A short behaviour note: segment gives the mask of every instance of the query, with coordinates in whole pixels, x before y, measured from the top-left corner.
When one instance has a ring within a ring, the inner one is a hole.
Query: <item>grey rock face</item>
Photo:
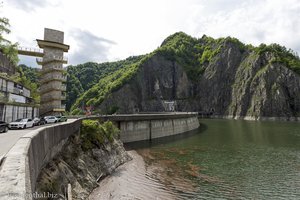
[[[120,165],[131,159],[125,150],[122,143],[118,140],[115,140],[111,143],[107,141],[98,148],[91,149],[85,152],[80,149],[79,144],[80,140],[79,135],[69,140],[61,154],[57,156],[55,160],[51,161],[41,172],[36,185],[37,185],[36,191],[39,193],[48,192],[61,195],[59,199],[64,199],[65,192],[69,183],[72,185],[72,194],[73,199],[86,199],[93,189],[98,186],[97,180],[102,177],[102,178],[110,174]]]
[[[192,95],[192,84],[183,68],[175,62],[170,61],[161,56],[154,56],[146,62],[140,70],[137,75],[130,83],[126,84],[119,90],[115,92],[101,104],[100,109],[105,110],[112,106],[116,106],[119,108],[118,112],[123,113],[131,113],[139,111],[147,112],[156,111],[164,111],[163,101],[187,99]],[[183,105],[178,105],[184,107],[185,102],[183,100]]]
[[[120,89],[114,92],[101,104],[100,109],[106,110],[114,105],[118,109],[117,113],[133,113],[138,111],[147,112],[156,111],[154,112],[164,111],[163,101],[176,101],[176,110],[181,111],[203,111],[208,112],[212,111],[215,115],[222,116],[228,116],[232,118],[241,118],[260,119],[266,117],[277,117],[285,119],[294,119],[300,116],[300,76],[286,67],[282,64],[271,62],[275,58],[271,53],[267,53],[260,56],[254,52],[248,51],[242,51],[235,43],[227,42],[220,52],[207,64],[204,72],[197,82],[190,80],[183,66],[174,61],[171,61],[159,55],[154,55],[145,63],[141,67],[135,78]]]

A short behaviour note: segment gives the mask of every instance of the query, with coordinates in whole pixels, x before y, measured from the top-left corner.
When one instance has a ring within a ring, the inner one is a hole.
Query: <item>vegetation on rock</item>
[[[270,53],[273,54],[274,58],[271,62],[274,63],[279,63],[283,64],[287,67],[299,74],[300,74],[300,60],[298,54],[291,49],[287,49],[287,48],[278,44],[273,44],[269,45],[261,44],[259,47],[255,48],[254,49],[254,50],[257,54],[262,55],[266,53]]]
[[[131,63],[122,63],[118,69],[101,77],[99,82],[89,89],[88,87],[84,89],[85,93],[77,99],[71,110],[75,110],[83,105],[91,105],[96,107],[100,105],[103,101],[106,98],[113,92],[119,89],[133,77],[138,71],[138,70],[146,60],[156,55],[160,55],[173,62],[175,62],[182,66],[186,72],[189,79],[195,83],[200,81],[205,70],[209,65],[216,61],[222,52],[226,49],[228,45],[233,45],[237,47],[242,54],[251,55],[251,52],[256,52],[259,56],[263,56],[268,53],[273,55],[274,59],[270,62],[276,63],[274,62],[282,63],[287,67],[299,74],[300,74],[300,61],[298,56],[293,52],[277,44],[265,45],[263,44],[258,47],[254,47],[251,45],[246,45],[239,41],[238,39],[230,37],[224,38],[214,39],[205,35],[201,39],[194,38],[182,32],[178,32],[170,36],[164,40],[161,46],[152,53],[144,56],[140,56],[140,62],[138,59]],[[78,89],[78,92],[83,90]]]
[[[113,142],[115,138],[117,138],[120,131],[119,130],[111,121],[107,121],[103,123],[101,123],[97,120],[83,120],[82,123],[80,134],[82,149],[85,151],[91,149],[95,147],[99,148],[101,144],[102,144],[107,140],[111,142]]]
[[[90,62],[82,64],[75,66],[68,66],[67,71],[68,75],[67,82],[67,97],[66,106],[68,111],[78,98],[81,95],[83,100],[84,98],[86,102],[77,102],[75,107],[73,109],[74,111],[77,107],[81,107],[85,105],[89,105],[86,100],[90,100],[94,102],[98,101],[101,102],[101,94],[105,93],[109,90],[121,83],[111,84],[111,81],[116,82],[116,81],[124,78],[128,78],[134,69],[133,64],[141,60],[142,56],[138,56],[134,57],[130,57],[124,60],[119,61],[115,62],[108,62],[99,64]],[[98,93],[97,90],[106,90],[101,92],[103,93]],[[91,89],[90,93],[83,93],[88,90]]]

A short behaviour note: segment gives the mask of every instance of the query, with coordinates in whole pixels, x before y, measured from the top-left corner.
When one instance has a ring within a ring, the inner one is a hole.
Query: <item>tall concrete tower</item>
[[[64,33],[60,31],[51,29],[45,28],[44,33],[44,40],[37,39],[38,44],[41,49],[43,49],[43,58],[37,58],[37,63],[42,65],[41,77],[40,82],[41,83],[40,92],[41,97],[40,112],[41,115],[58,115],[65,111],[66,89],[66,76],[63,68],[63,64],[67,64],[67,59],[63,56],[64,52],[68,52],[69,48],[69,45],[64,44]]]

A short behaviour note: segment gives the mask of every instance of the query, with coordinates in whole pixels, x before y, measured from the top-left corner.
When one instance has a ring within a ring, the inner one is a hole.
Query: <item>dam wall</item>
[[[193,130],[199,127],[199,123],[197,118],[197,114],[191,113],[172,113],[170,114],[152,114],[130,115],[121,115],[97,116],[70,120],[66,122],[38,128],[19,138],[16,143],[2,159],[0,167],[0,200],[28,200],[35,199],[39,194],[35,193],[36,181],[41,170],[59,153],[63,153],[61,150],[70,136],[76,134],[80,134],[81,121],[84,119],[97,119],[114,121],[120,127],[120,138],[124,143],[144,140],[148,140],[182,133]]]
[[[120,132],[121,130],[120,137],[121,141],[125,143],[146,140],[150,140],[163,137],[179,134],[193,130],[199,128],[199,122],[197,116],[182,116],[178,119],[177,116],[173,120],[171,116],[170,119],[160,118],[155,119],[138,121],[120,121]]]

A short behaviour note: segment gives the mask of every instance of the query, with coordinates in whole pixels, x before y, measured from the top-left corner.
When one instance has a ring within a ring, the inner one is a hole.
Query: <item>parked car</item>
[[[11,129],[19,129],[23,128],[24,129],[29,127],[33,127],[34,125],[34,121],[32,119],[26,118],[24,119],[17,119],[16,121],[9,123],[8,128]]]
[[[47,123],[47,122],[44,117],[41,117],[39,122],[38,125],[43,125]]]
[[[58,121],[58,119],[54,116],[45,116],[44,118],[47,124],[48,123],[57,123]]]
[[[0,121],[0,133],[4,133],[8,131],[8,123],[4,122],[5,121]]]
[[[59,122],[63,122],[67,121],[67,117],[65,116],[56,116],[56,118],[57,118]]]
[[[34,125],[35,126],[39,125],[40,119],[41,118],[36,117],[33,119]]]

